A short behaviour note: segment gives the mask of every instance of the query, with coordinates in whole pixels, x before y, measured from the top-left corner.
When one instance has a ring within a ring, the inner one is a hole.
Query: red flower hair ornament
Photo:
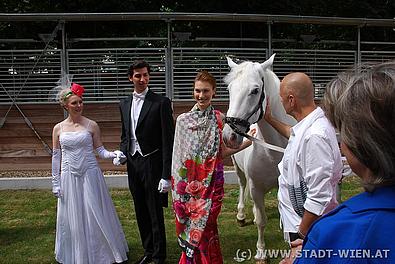
[[[74,83],[72,83],[72,85],[70,89],[74,94],[80,97],[82,97],[82,96],[84,92],[84,87],[78,84]]]
[[[84,92],[84,87],[76,83],[72,83],[71,87],[70,88],[70,92],[67,92],[63,97],[64,102],[69,96],[73,95],[73,94],[78,96],[82,98],[82,96]]]

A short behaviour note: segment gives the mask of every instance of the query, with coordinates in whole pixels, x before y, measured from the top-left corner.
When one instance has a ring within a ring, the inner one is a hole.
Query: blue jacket
[[[315,222],[310,229],[305,239],[302,251],[297,257],[295,263],[299,264],[306,263],[395,263],[395,186],[378,188],[372,193],[365,192],[353,197],[336,208]]]

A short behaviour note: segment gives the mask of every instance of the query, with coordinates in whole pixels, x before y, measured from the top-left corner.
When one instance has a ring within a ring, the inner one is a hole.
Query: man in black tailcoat
[[[174,133],[174,124],[170,99],[152,92],[148,87],[150,76],[150,65],[143,60],[136,60],[129,68],[128,72],[129,80],[134,84],[134,93],[120,102],[122,129],[120,148],[127,158],[127,165],[129,188],[133,197],[137,221],[144,250],[144,256],[137,263],[142,264],[154,261],[156,264],[165,262],[166,254],[166,240],[163,210],[168,204],[168,197],[167,193],[171,188],[170,180],[172,153]]]

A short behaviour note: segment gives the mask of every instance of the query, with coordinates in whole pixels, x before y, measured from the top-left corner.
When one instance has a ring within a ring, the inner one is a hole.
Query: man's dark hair
[[[146,67],[148,71],[149,75],[150,73],[150,66],[146,61],[142,59],[137,59],[139,60],[135,60],[129,67],[128,71],[128,75],[129,77],[133,76],[134,69],[140,69]]]

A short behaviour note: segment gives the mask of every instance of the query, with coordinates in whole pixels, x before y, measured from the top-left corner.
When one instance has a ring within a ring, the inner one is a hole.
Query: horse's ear
[[[276,54],[274,53],[270,58],[261,64],[261,67],[265,69],[269,67],[272,68],[273,63],[274,59],[274,58]]]
[[[230,58],[231,57],[226,56],[229,67],[232,68],[238,65]]]

